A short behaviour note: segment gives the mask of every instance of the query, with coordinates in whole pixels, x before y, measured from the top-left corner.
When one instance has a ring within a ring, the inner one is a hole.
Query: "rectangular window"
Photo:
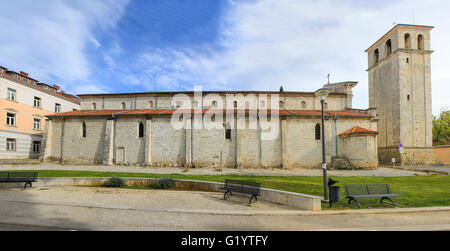
[[[226,124],[225,129],[225,138],[227,139],[231,139],[231,132],[230,125],[228,124]]]
[[[7,113],[6,120],[6,124],[11,126],[15,126],[16,124],[16,114],[12,113]]]
[[[37,130],[41,130],[41,120],[39,119],[34,119],[33,128],[33,129]]]
[[[7,90],[7,99],[9,100],[16,101],[16,90],[9,88]]]
[[[41,142],[39,141],[33,141],[33,152],[36,153],[40,153],[41,146]]]
[[[61,111],[61,105],[57,103],[55,105],[55,113],[60,113]]]
[[[41,98],[37,97],[34,97],[34,107],[40,108],[41,106]]]
[[[16,151],[16,139],[10,139],[9,137],[6,141],[6,151]]]

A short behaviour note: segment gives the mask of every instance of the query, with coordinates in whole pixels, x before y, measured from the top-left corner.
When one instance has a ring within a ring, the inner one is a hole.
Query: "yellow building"
[[[42,83],[30,77],[24,72],[17,73],[0,66],[0,159],[19,159],[38,158],[41,151],[42,135],[45,128],[45,116],[49,114],[72,111],[80,109],[80,103],[77,97],[65,93],[56,85],[52,86]]]

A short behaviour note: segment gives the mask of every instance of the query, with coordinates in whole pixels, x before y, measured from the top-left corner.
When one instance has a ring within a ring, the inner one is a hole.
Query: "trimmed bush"
[[[159,178],[157,181],[157,183],[156,188],[161,189],[170,189],[175,187],[175,180],[171,179],[173,178],[166,177],[164,178]]]
[[[123,187],[125,184],[125,179],[124,179],[120,177],[112,177],[109,179],[108,186],[111,187]]]

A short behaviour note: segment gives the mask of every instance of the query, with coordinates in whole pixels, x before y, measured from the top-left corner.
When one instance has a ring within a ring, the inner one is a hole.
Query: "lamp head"
[[[331,90],[327,88],[322,88],[318,90],[314,93],[316,97],[320,98],[321,100],[325,100],[329,94],[330,94]]]

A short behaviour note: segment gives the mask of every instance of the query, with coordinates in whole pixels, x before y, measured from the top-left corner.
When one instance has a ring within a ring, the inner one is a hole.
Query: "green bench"
[[[349,206],[352,201],[355,201],[357,204],[360,209],[362,207],[357,199],[368,198],[381,198],[380,203],[383,203],[383,200],[389,200],[395,208],[396,205],[390,197],[401,197],[402,195],[392,193],[389,184],[351,184],[349,185],[344,185],[345,190],[346,194],[346,198],[349,199],[348,204]]]

